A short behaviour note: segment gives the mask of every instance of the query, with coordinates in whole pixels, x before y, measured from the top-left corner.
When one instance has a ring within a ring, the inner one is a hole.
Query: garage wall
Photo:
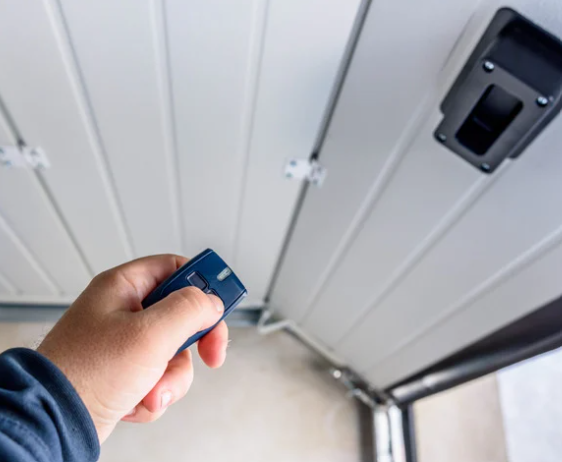
[[[19,139],[46,150],[52,168],[39,172],[0,167],[0,302],[60,302],[72,300],[93,274],[135,257],[164,251],[191,255],[211,246],[235,267],[250,291],[248,305],[262,304],[298,196],[299,184],[283,177],[283,168],[287,158],[310,156],[359,6],[359,0],[245,0],[240,2],[135,0],[83,2],[48,0],[29,2],[0,1],[0,58],[4,69],[0,76],[0,94],[4,108],[0,123],[0,144],[13,146]]]
[[[329,172],[322,189],[309,188],[272,300],[273,308],[299,325],[378,387],[385,387],[420,370],[562,294],[560,281],[562,228],[562,156],[562,120],[559,116],[517,160],[505,162],[494,175],[485,175],[436,142],[432,134],[442,117],[438,106],[498,7],[513,7],[562,37],[562,6],[555,0],[539,2],[521,0],[508,2],[457,0],[453,2],[381,0],[372,4],[320,155],[320,162]]]

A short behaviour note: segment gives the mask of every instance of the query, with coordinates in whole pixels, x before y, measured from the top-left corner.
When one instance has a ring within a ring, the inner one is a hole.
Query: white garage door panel
[[[0,92],[24,139],[30,146],[39,145],[45,149],[54,167],[44,173],[45,181],[80,244],[91,266],[96,272],[129,258],[130,254],[126,249],[123,230],[108,186],[110,185],[88,112],[83,100],[71,55],[54,4],[49,2],[16,2],[2,1],[0,5],[0,59],[3,64],[3,70],[0,74]]]
[[[562,224],[559,212],[562,208],[562,189],[560,185],[562,162],[558,148],[562,143],[562,120],[558,117],[504,174],[499,176],[490,188],[428,254],[396,287],[381,303],[372,307],[371,312],[359,320],[354,328],[336,348],[344,356],[351,359],[360,370],[366,371],[431,329],[436,319],[458,307],[457,301],[479,284],[489,279],[499,270],[507,267],[522,254]],[[450,152],[435,144],[434,151],[451,156]],[[404,199],[405,188],[399,199]],[[562,23],[557,27],[562,33]],[[537,307],[530,304],[529,310]]]
[[[562,272],[562,229],[559,229],[525,255],[507,271],[498,273],[497,278],[489,285],[476,288],[474,294],[448,316],[444,315],[427,331],[410,343],[366,372],[366,376],[377,386],[385,387],[417,372],[427,365],[435,363],[444,357],[443,352],[457,351],[527,314],[530,307],[541,306],[560,296],[561,292],[560,276]],[[558,245],[553,249],[553,243]]]
[[[17,189],[13,192],[7,188],[15,183],[17,185],[22,184],[29,187],[33,186],[33,179],[28,176],[30,172],[0,168],[0,293],[4,296],[17,296],[24,291],[33,294],[44,294],[51,295],[57,292],[57,289],[52,281],[48,279],[23,243],[18,237],[17,233],[7,221],[5,217],[12,218],[11,213],[15,202],[18,198],[14,194],[24,194],[20,197],[33,198],[33,187],[31,193]],[[14,141],[9,132],[4,120],[0,115],[0,145],[13,145]]]
[[[0,202],[10,223],[14,221],[14,232],[59,293],[46,297],[22,290],[20,301],[65,303],[88,278],[85,267],[94,273],[135,256],[160,252],[176,252],[192,255],[206,247],[214,248],[235,267],[250,291],[247,305],[262,305],[300,191],[300,183],[284,178],[283,168],[288,158],[311,156],[361,0],[307,0],[179,1],[74,2],[69,0],[45,0],[34,2],[0,2],[0,57],[6,69],[0,76],[0,92],[18,132],[27,144],[43,146],[53,166],[41,173],[18,172],[2,185],[14,197],[14,203]],[[40,191],[25,201],[39,212],[26,216],[24,203],[17,191]],[[30,229],[30,222],[40,225],[46,237]],[[1,290],[11,292],[8,273]],[[44,243],[52,235],[52,246]],[[41,202],[54,200],[50,207]]]
[[[12,296],[16,294],[17,290],[9,280],[4,275],[0,273],[0,295],[5,296]]]
[[[439,144],[432,135],[441,118],[439,104],[500,4],[496,2],[457,2],[441,3],[425,0],[415,4],[416,15],[399,15],[399,8],[409,2],[373,2],[319,160],[328,167],[329,175],[322,188],[308,192],[271,304],[286,316],[300,320],[300,325],[377,386],[384,387],[428,366],[562,293],[560,281],[559,249],[551,258],[552,242],[562,236],[562,156],[558,155],[562,144],[562,119],[559,115],[517,160],[508,161],[491,176],[482,173]],[[554,0],[539,3],[522,0],[512,5],[562,37],[562,5]],[[538,257],[537,251],[546,252],[534,269],[524,269]],[[368,42],[379,33],[385,40]],[[542,271],[547,281],[535,283]],[[399,45],[410,36],[408,47]],[[393,55],[384,60],[382,50]],[[370,93],[372,83],[377,93]]]
[[[284,266],[291,269],[281,273],[272,298],[272,306],[287,316],[299,320],[307,314],[311,306],[317,304],[319,295],[327,289],[328,276],[333,273],[341,255],[345,253],[369,210],[376,202],[411,141],[427,109],[424,100],[433,93],[438,76],[461,31],[475,6],[473,1],[466,0],[455,2],[428,1],[425,8],[417,8],[417,2],[384,0],[372,3],[338,102],[337,106],[320,158],[321,162],[328,170],[329,176],[322,188],[309,190]],[[461,165],[460,172],[466,171],[464,180],[461,176],[459,187],[477,176]],[[329,310],[322,308],[322,327],[331,321]],[[346,311],[341,305],[336,305],[337,311]],[[411,14],[412,7],[417,11],[415,15]]]
[[[288,158],[308,158],[311,154],[359,6],[359,0],[275,0],[269,2],[251,140],[249,146],[248,169],[245,184],[243,207],[239,225],[238,245],[235,264],[243,279],[253,281],[253,289],[259,294],[265,294],[289,224],[299,189],[298,183],[285,179],[281,173]]]
[[[245,115],[249,97],[246,84],[250,72],[254,72],[251,51],[256,23],[254,16],[258,1],[224,2],[200,0],[172,0],[166,3],[166,9],[170,48],[170,57],[182,195],[181,200],[186,242],[186,252],[192,255],[211,245],[228,260],[232,260],[234,235],[239,207],[241,181],[245,166],[243,149]]]
[[[554,146],[560,146],[562,124],[558,119],[547,130],[522,157],[512,164],[507,172],[483,194],[469,212],[441,239],[439,243],[381,304],[373,309],[346,338],[340,350],[358,364],[368,367],[383,359],[432,325],[433,321],[471,289],[497,272],[562,224],[562,189],[559,184],[562,173],[562,157]],[[440,149],[444,155],[451,155],[443,149]],[[365,351],[366,343],[370,348]]]
[[[438,120],[430,119],[430,123],[424,126],[420,138],[414,141],[415,148],[410,150],[374,208],[351,246],[339,262],[303,323],[304,328],[314,329],[316,335],[328,345],[335,346],[358,324],[363,322],[362,316],[371,310],[376,310],[378,305],[390,290],[400,282],[403,276],[431,247],[450,224],[451,220],[466,208],[467,200],[483,189],[485,181],[493,178],[484,178],[475,169],[447,154],[433,149],[434,141],[430,133]]]
[[[30,254],[24,245],[4,219],[0,215],[0,269],[2,272],[5,289],[9,289],[7,293],[13,292],[17,295],[23,293],[34,295],[46,295],[48,296],[57,294],[57,288]]]
[[[79,2],[71,0],[62,0],[63,12],[92,106],[123,210],[135,256],[168,252],[181,253],[179,221],[179,211],[177,207],[176,173],[170,117],[170,97],[166,90],[168,84],[162,16],[159,12],[163,5],[160,1],[143,0]]]
[[[45,194],[33,172],[17,169],[0,169],[0,213],[13,231],[49,276],[58,293],[76,295],[85,287],[91,276],[72,243],[54,210],[51,203]],[[0,257],[0,269],[5,275],[10,275],[13,262]]]
[[[37,259],[37,264],[44,268],[50,282],[50,286],[55,286],[57,293],[78,294],[89,281],[89,274],[60,221],[50,201],[44,192],[34,172],[28,170],[0,168],[0,214],[14,235],[18,236],[28,253]],[[14,146],[17,142],[10,133],[2,116],[0,114],[0,145]],[[0,271],[8,278],[15,263],[0,253]],[[33,270],[28,277],[33,278],[41,277]],[[26,259],[26,255],[20,254],[19,260]]]

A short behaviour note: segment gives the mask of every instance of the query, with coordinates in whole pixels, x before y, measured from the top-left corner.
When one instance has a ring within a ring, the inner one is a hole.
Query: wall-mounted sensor
[[[562,109],[562,42],[558,39],[510,8],[502,8],[496,14],[442,103],[441,108],[444,117],[434,134],[436,140],[484,172],[492,173],[506,157],[516,157]]]

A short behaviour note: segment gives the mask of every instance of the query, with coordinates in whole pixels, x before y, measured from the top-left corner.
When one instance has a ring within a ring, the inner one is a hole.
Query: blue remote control
[[[200,339],[231,313],[235,308],[247,295],[247,291],[242,283],[225,262],[212,249],[207,249],[195,257],[175,272],[150,293],[142,302],[143,308],[147,308],[164,298],[172,292],[187,286],[194,286],[206,293],[216,295],[224,302],[224,314],[216,324],[193,335],[181,346],[178,352],[182,351]]]

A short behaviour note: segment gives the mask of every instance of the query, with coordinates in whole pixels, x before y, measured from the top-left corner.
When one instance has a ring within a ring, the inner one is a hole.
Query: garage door
[[[64,303],[72,300],[94,274],[133,257],[170,251],[190,255],[211,246],[237,269],[250,291],[248,306],[262,305],[301,186],[283,175],[287,158],[308,157],[313,147],[359,7],[359,0],[246,0],[234,2],[187,0],[144,0],[77,2],[70,0],[45,0],[29,2],[0,1],[0,99],[0,146],[11,148],[22,140],[27,146],[42,148],[52,166],[41,171],[15,167],[6,160],[0,167],[0,303]]]
[[[353,58],[318,159],[328,173],[322,188],[309,187],[271,299],[272,308],[297,324],[378,387],[386,387],[443,358],[562,294],[562,117],[556,117],[517,159],[507,160],[492,174],[484,173],[438,142],[433,135],[443,116],[440,104],[497,10],[505,4],[496,1],[382,0],[371,3]],[[558,36],[562,36],[562,4],[558,1],[513,0],[508,5]]]

